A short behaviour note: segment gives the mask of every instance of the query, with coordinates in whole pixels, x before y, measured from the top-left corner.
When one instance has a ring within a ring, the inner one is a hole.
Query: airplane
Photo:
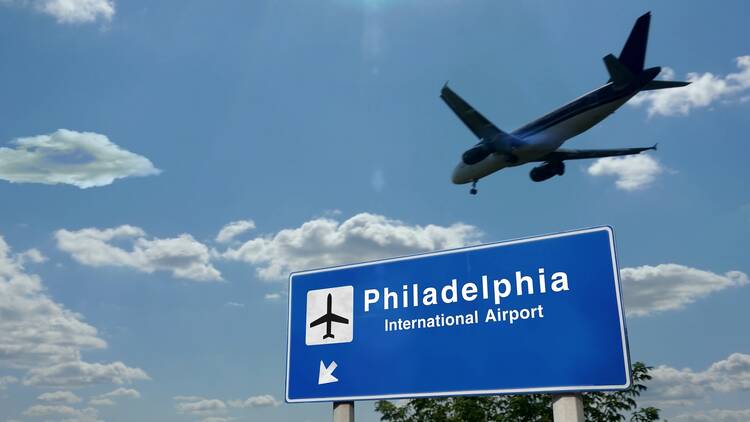
[[[560,148],[565,141],[586,131],[607,117],[641,91],[684,87],[690,82],[655,80],[662,67],[644,68],[645,57],[651,13],[648,12],[637,19],[619,57],[609,54],[602,59],[611,79],[606,84],[531,122],[509,133],[502,131],[465,101],[445,84],[442,89],[440,96],[449,107],[480,141],[463,153],[462,158],[452,173],[452,183],[457,184],[472,183],[470,193],[475,196],[477,180],[508,167],[514,167],[533,162],[544,163],[530,170],[530,178],[535,182],[540,182],[565,173],[565,160],[586,159],[637,154],[649,150],[655,150],[657,146],[633,148],[583,150]]]
[[[326,333],[323,337],[323,339],[330,338],[336,338],[331,332],[331,328],[332,322],[335,322],[345,324],[349,323],[348,319],[335,314],[332,311],[332,294],[329,293],[327,297],[327,313],[321,317],[310,323],[310,328],[314,327],[323,323],[326,323]]]

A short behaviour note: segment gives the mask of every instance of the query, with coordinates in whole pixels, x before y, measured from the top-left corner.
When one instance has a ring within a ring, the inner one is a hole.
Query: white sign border
[[[589,228],[580,229],[490,243],[385,259],[295,272],[291,273],[289,278],[287,341],[285,392],[285,402],[290,403],[327,402],[369,400],[442,397],[451,396],[494,395],[541,393],[581,392],[594,391],[610,391],[630,388],[632,384],[632,377],[626,324],[624,317],[620,287],[620,276],[617,261],[613,230],[611,226],[597,226]],[[459,252],[485,249],[494,247],[505,246],[542,240],[597,232],[606,231],[609,239],[619,317],[626,383],[621,385],[577,386],[565,386],[533,388],[484,390],[469,390],[434,392],[407,393],[366,396],[350,396],[315,398],[289,399],[289,358],[291,350],[291,312],[293,280],[295,276],[370,265],[401,261],[448,254]]]

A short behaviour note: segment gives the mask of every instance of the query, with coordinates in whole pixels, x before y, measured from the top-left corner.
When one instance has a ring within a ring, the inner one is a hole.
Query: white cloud
[[[99,337],[96,328],[84,322],[82,316],[53,301],[46,293],[39,277],[26,272],[23,264],[27,258],[13,252],[0,235],[0,317],[0,367],[12,368],[26,371],[23,381],[24,385],[67,386],[78,386],[96,383],[119,383],[148,378],[145,372],[137,368],[130,368],[119,362],[105,364],[82,362],[82,351],[107,348],[106,342]],[[62,399],[65,395],[69,401],[75,399],[64,393],[56,393]],[[52,399],[55,393],[39,396]]]
[[[151,378],[141,369],[128,367],[121,362],[116,362],[105,364],[74,361],[46,367],[31,369],[24,381],[24,385],[57,386],[80,386],[96,384],[125,384],[140,380],[147,380]]]
[[[49,259],[38,250],[33,248],[18,254],[17,258],[20,264],[23,265],[28,262],[35,263],[41,263],[45,262]]]
[[[264,299],[268,300],[273,301],[281,299],[282,296],[281,293],[268,293],[264,295]]]
[[[92,406],[98,406],[96,407],[105,406],[114,406],[115,402],[111,399],[105,398],[93,398],[87,403]]]
[[[629,316],[643,316],[660,312],[682,309],[687,305],[712,293],[733,287],[740,287],[750,283],[748,275],[739,271],[730,271],[723,275],[676,264],[662,264],[655,266],[644,266],[622,269],[621,274],[623,286],[624,305]]]
[[[174,238],[157,238],[149,239],[141,228],[126,225],[107,229],[88,228],[74,231],[62,229],[55,233],[58,248],[69,253],[79,263],[96,267],[107,266],[120,266],[132,268],[142,272],[151,273],[158,270],[169,271],[176,277],[197,281],[217,281],[222,279],[220,273],[211,263],[211,254],[207,246],[197,241],[190,234],[182,234]],[[114,244],[119,241],[129,241],[132,245],[132,250],[126,250]]]
[[[141,398],[141,394],[137,390],[130,388],[124,388],[120,387],[110,392],[102,394],[95,398],[106,399],[124,397],[133,399],[137,399]]]
[[[37,399],[42,401],[55,402],[59,402],[63,403],[72,404],[78,403],[82,401],[80,397],[69,391],[56,391],[54,392],[44,393],[40,395]]]
[[[99,20],[109,22],[112,20],[115,14],[115,4],[113,0],[0,0],[0,5],[7,4],[25,6],[30,6],[39,12],[55,18],[59,24],[78,24],[95,22]]]
[[[271,395],[266,394],[266,395],[251,396],[244,400],[233,400],[228,402],[231,407],[238,408],[245,408],[268,407],[275,407],[282,404]]]
[[[644,396],[647,400],[659,403],[683,405],[690,404],[694,401],[705,397],[711,393],[726,393],[750,390],[750,355],[739,353],[734,353],[726,359],[716,362],[709,366],[706,370],[697,372],[689,368],[678,369],[663,365],[653,368],[650,372],[653,378],[649,383],[649,388]]]
[[[154,167],[150,160],[121,148],[112,142],[104,135],[88,132],[79,132],[63,129],[50,134],[16,139],[10,142],[13,148],[0,147],[0,179],[16,183],[69,184],[83,189],[111,184],[114,180],[134,176],[146,176],[159,174],[160,170]]]
[[[102,394],[101,397],[126,397],[136,399],[140,398],[141,394],[137,390],[128,388],[119,388],[115,390],[108,393]]]
[[[115,13],[115,6],[114,1],[110,0],[34,0],[35,7],[40,11],[53,17],[60,23],[71,23],[73,24],[94,22],[100,19],[106,21],[111,21]]]
[[[692,109],[708,107],[718,101],[729,102],[745,102],[743,94],[750,88],[750,56],[740,56],[735,59],[739,72],[728,74],[724,77],[714,75],[710,73],[688,73],[686,80],[692,82],[687,87],[641,92],[628,102],[634,106],[647,106],[648,116],[660,115],[665,116],[688,115]],[[672,79],[674,73],[670,68],[671,74],[667,73],[667,79]]]
[[[202,399],[194,401],[181,401],[175,405],[175,407],[178,413],[200,415],[207,415],[215,413],[222,413],[226,411],[227,405],[222,400],[214,399]]]
[[[356,262],[462,246],[477,242],[481,234],[476,227],[461,223],[457,223],[449,226],[429,225],[425,226],[411,225],[379,215],[364,213],[360,213],[341,223],[331,218],[322,217],[306,222],[297,228],[285,229],[273,235],[251,239],[237,248],[230,248],[221,255],[227,259],[246,262],[256,266],[259,277],[266,280],[283,280],[292,271]]]
[[[78,410],[74,408],[69,406],[59,405],[34,405],[24,411],[23,414],[27,416],[39,416],[62,415],[67,415],[69,416],[77,414]]]
[[[713,410],[697,412],[690,414],[682,414],[668,420],[675,422],[745,422],[750,421],[750,409],[733,410],[723,409],[713,409]]]
[[[231,301],[226,303],[225,304],[226,307],[237,308],[244,308],[245,306],[245,304],[244,303],[234,302]]]
[[[204,417],[203,422],[220,422],[232,420],[236,418],[226,415],[230,408],[239,409],[266,407],[275,407],[282,404],[271,395],[264,395],[252,396],[242,400],[231,400],[227,401],[218,399],[210,399],[199,396],[175,396],[174,399],[176,401],[175,408],[178,413],[195,415]]]
[[[82,409],[77,409],[69,406],[59,405],[33,405],[22,413],[26,416],[34,417],[51,416],[56,416],[65,418],[61,422],[98,422],[98,410],[90,407]]]
[[[639,154],[622,157],[607,157],[598,159],[591,164],[587,170],[589,175],[594,176],[613,176],[617,177],[616,186],[620,189],[628,191],[632,191],[648,187],[664,169],[658,161],[650,156],[645,154]]]
[[[226,224],[220,231],[216,237],[216,242],[223,243],[227,243],[234,239],[237,236],[247,231],[255,228],[255,223],[251,220],[239,220]]]
[[[106,348],[106,342],[98,337],[97,330],[83,321],[82,316],[65,308],[51,300],[46,294],[39,277],[25,272],[22,261],[17,255],[13,255],[10,248],[0,235],[0,316],[0,334],[0,366],[22,369],[44,367],[64,362],[74,362],[80,360],[80,354],[82,350]]]

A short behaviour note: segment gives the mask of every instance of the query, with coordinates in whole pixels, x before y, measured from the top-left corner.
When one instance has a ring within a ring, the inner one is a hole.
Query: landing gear
[[[470,194],[472,195],[476,195],[478,191],[477,192],[476,185],[478,180],[473,180],[472,184],[472,188],[470,190]]]

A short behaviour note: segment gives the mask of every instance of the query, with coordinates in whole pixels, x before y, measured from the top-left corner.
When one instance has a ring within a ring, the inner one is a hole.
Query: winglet
[[[651,147],[648,149],[653,150],[657,151],[655,150],[657,150],[658,143],[656,143]]]

